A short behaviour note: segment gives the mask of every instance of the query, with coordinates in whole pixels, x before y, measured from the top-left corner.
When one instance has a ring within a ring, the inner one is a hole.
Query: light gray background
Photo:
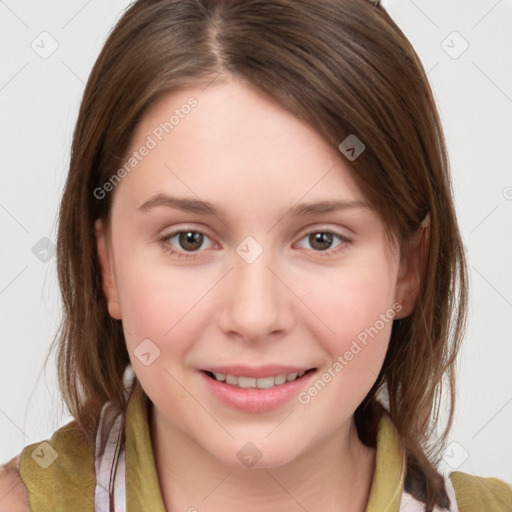
[[[72,419],[61,408],[52,355],[47,372],[42,374],[43,362],[58,324],[60,305],[54,258],[40,250],[32,249],[44,236],[55,242],[56,213],[67,170],[72,132],[84,86],[96,57],[110,29],[129,1],[0,1],[1,60],[0,71],[0,215],[1,237],[0,284],[1,337],[0,378],[0,463],[10,459],[26,445],[48,439],[52,432]],[[457,209],[471,271],[470,317],[465,343],[459,363],[457,412],[442,470],[448,472],[456,469],[481,476],[494,476],[512,482],[512,346],[510,335],[512,324],[512,174],[512,114],[512,74],[510,65],[512,49],[512,2],[508,0],[389,0],[382,3],[408,37],[419,54],[431,81],[445,130],[451,160]],[[44,55],[57,43],[59,47],[50,55]]]

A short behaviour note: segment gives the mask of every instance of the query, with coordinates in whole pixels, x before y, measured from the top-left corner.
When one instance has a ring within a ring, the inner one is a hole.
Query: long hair
[[[57,241],[57,270],[63,301],[63,318],[56,335],[58,379],[63,399],[84,435],[92,440],[102,405],[109,400],[125,411],[127,407],[122,376],[129,362],[121,322],[110,317],[103,291],[93,226],[98,217],[108,226],[112,193],[100,199],[94,194],[122,167],[135,127],[156,99],[166,92],[238,76],[257,87],[313,128],[334,149],[349,135],[354,133],[365,145],[365,151],[349,164],[351,175],[406,254],[408,243],[427,216],[430,224],[416,306],[408,317],[394,321],[389,347],[378,379],[355,413],[358,435],[365,444],[375,447],[377,422],[386,410],[392,418],[407,454],[405,488],[431,510],[434,504],[446,507],[448,500],[438,466],[452,422],[455,400],[454,366],[464,331],[467,301],[467,269],[453,203],[449,166],[441,124],[426,74],[413,47],[382,6],[367,0],[138,0],[127,9],[109,35],[87,81],[73,137],[70,167],[60,208]],[[444,430],[433,432],[437,426],[443,383],[449,388],[448,417]]]

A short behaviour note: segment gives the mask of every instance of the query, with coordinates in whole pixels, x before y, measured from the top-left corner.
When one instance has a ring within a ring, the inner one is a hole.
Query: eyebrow
[[[136,209],[141,211],[146,212],[156,207],[166,207],[199,214],[220,217],[226,216],[225,209],[217,207],[210,202],[195,198],[181,198],[159,193],[153,196]],[[304,216],[330,212],[347,209],[356,208],[371,208],[369,202],[358,200],[326,200],[313,203],[304,203],[296,205],[283,211],[279,219],[288,214],[294,217]]]

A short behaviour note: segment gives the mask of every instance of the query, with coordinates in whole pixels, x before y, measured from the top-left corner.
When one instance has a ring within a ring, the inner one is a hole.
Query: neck
[[[365,512],[374,474],[376,450],[366,446],[359,440],[353,420],[338,431],[289,463],[278,467],[241,469],[225,465],[213,457],[193,440],[164,420],[155,408],[151,406],[150,427],[156,466],[165,507],[168,512],[188,510],[233,512],[239,510],[242,502],[244,512],[271,512],[281,510],[321,510],[325,512]]]

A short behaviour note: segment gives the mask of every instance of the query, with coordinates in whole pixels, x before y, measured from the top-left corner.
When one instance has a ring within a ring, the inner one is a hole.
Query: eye
[[[160,239],[164,249],[168,252],[179,257],[193,257],[193,254],[189,255],[186,253],[192,253],[197,252],[203,245],[205,238],[209,239],[209,237],[203,232],[196,230],[182,230],[180,231],[176,231],[169,234]],[[172,244],[173,239],[177,239],[173,242],[178,245],[178,250],[175,250]]]
[[[165,251],[177,257],[194,257],[193,253],[200,252],[204,245],[206,239],[211,240],[203,231],[192,230],[185,230],[175,231],[162,237],[160,240]],[[302,236],[301,240],[305,239],[311,246],[313,251],[323,256],[330,256],[338,253],[343,250],[351,243],[350,239],[340,233],[328,229],[322,230],[311,230]],[[335,245],[336,249],[331,249],[335,238],[339,238],[339,243]],[[205,248],[210,248],[214,245],[213,241],[210,246]]]
[[[313,230],[306,233],[301,240],[305,239],[312,247],[314,252],[318,252],[322,256],[330,256],[345,249],[351,240],[340,233],[327,229],[325,230]],[[336,245],[337,249],[330,249],[335,238],[339,238],[340,243]]]

